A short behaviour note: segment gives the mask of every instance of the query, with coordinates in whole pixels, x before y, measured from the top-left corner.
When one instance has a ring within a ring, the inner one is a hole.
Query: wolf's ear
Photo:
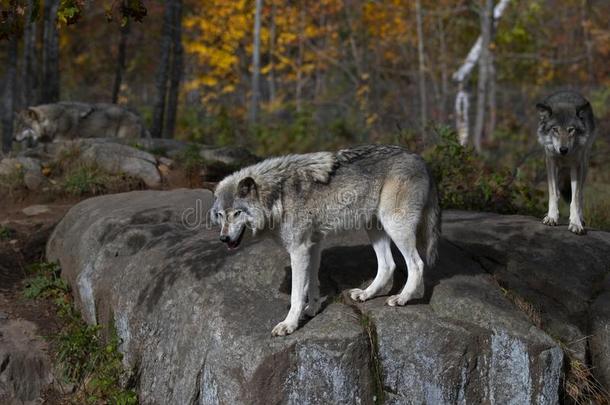
[[[39,121],[40,119],[40,111],[34,107],[29,107],[25,112],[25,116],[30,119],[32,120]]]
[[[552,114],[552,110],[550,106],[544,103],[537,103],[536,106],[537,109],[539,114],[539,118],[542,120],[548,119]]]
[[[240,198],[245,198],[251,196],[257,196],[257,187],[255,182],[252,177],[247,177],[239,181],[237,188],[237,196]]]
[[[592,111],[592,107],[588,101],[586,101],[586,102],[576,108],[576,115],[581,119],[585,119],[587,112]]]

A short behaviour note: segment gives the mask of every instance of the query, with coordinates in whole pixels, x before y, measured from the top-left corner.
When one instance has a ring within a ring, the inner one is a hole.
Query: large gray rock
[[[80,160],[90,164],[94,164],[102,168],[109,173],[124,173],[133,177],[141,179],[148,187],[155,188],[160,186],[162,178],[157,168],[157,163],[155,157],[151,154],[142,150],[126,145],[114,142],[109,138],[107,139],[102,138],[98,139],[82,139],[75,142],[80,151]]]
[[[495,280],[508,292],[522,298],[538,315],[544,330],[568,348],[571,355],[585,363],[590,356],[593,361],[593,370],[606,387],[610,387],[610,353],[607,349],[609,345],[610,313],[605,304],[610,298],[610,269],[609,265],[610,251],[610,233],[590,230],[586,236],[580,236],[570,233],[565,226],[554,228],[547,227],[531,217],[459,212],[450,212],[443,216],[443,235],[456,247],[474,258],[488,274],[492,274]]]
[[[42,168],[41,163],[38,159],[29,157],[17,157],[13,158],[5,158],[0,161],[0,176],[8,177],[17,176],[21,178],[25,187],[30,190],[33,191],[39,190],[45,182],[45,178],[42,173]]]
[[[11,320],[0,316],[0,403],[20,405],[40,403],[40,398],[43,391],[55,382],[51,360],[48,354],[48,345],[39,335],[37,327],[31,322],[24,320]]]
[[[169,192],[142,191],[89,199],[72,208],[53,233],[47,245],[47,259],[59,261],[87,321],[113,324],[121,338],[125,364],[136,379],[141,401],[146,404],[185,403],[292,403],[296,404],[373,403],[384,398],[387,403],[476,403],[553,404],[560,401],[565,358],[558,341],[542,329],[571,319],[569,314],[558,318],[564,305],[561,298],[550,295],[556,290],[570,296],[570,304],[584,309],[589,298],[605,299],[598,284],[587,283],[608,270],[604,261],[588,256],[609,255],[610,235],[593,231],[583,238],[571,234],[567,229],[540,227],[536,219],[455,212],[446,213],[440,263],[426,274],[427,297],[401,308],[384,307],[382,297],[363,304],[352,303],[341,292],[368,282],[376,271],[375,255],[362,232],[332,238],[323,253],[320,278],[322,293],[329,297],[323,311],[287,338],[271,338],[271,328],[285,316],[289,302],[290,271],[286,252],[269,240],[245,240],[239,251],[229,252],[218,240],[218,231],[205,226],[206,213],[213,199],[208,191],[178,190]],[[527,310],[514,304],[517,295],[544,309],[542,325]],[[577,285],[561,284],[567,270],[580,259],[582,263]],[[575,321],[559,329],[575,337],[587,332]],[[603,327],[609,320],[601,308],[594,324]],[[405,279],[399,270],[389,290],[395,290]],[[528,244],[536,248],[531,255],[526,252]]]

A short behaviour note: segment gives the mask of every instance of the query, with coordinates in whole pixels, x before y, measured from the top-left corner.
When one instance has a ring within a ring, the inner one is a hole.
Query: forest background
[[[179,0],[157,1],[125,0],[0,0],[1,115],[4,147],[8,151],[14,113],[28,106],[62,100],[120,103],[140,112],[154,136],[218,145],[243,145],[261,156],[329,149],[370,142],[401,143],[427,157],[445,189],[455,190],[447,206],[479,209],[501,200],[508,187],[529,202],[519,212],[538,214],[542,209],[546,175],[541,147],[537,146],[535,102],[561,88],[578,90],[590,100],[597,118],[599,136],[593,155],[587,194],[589,223],[608,228],[610,187],[608,132],[610,124],[610,2],[602,0],[475,0],[386,0],[300,0]],[[480,188],[476,197],[467,196],[473,185]]]

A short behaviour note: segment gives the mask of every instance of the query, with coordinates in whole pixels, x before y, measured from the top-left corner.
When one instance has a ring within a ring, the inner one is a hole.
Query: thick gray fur
[[[322,239],[329,233],[359,229],[366,229],[377,256],[378,271],[374,281],[365,290],[355,289],[350,291],[351,298],[362,301],[376,296],[390,280],[395,267],[390,248],[392,240],[404,256],[408,266],[408,280],[400,294],[389,297],[388,305],[405,305],[410,299],[423,297],[423,279],[424,261],[429,268],[436,261],[441,222],[436,186],[423,159],[399,146],[379,145],[366,145],[333,153],[323,152],[271,158],[230,175],[219,183],[215,192],[215,203],[210,212],[212,220],[221,225],[220,237],[231,248],[237,248],[247,228],[252,230],[253,235],[270,235],[285,247],[291,256],[292,278],[291,308],[286,319],[275,327],[272,332],[275,336],[293,333],[303,311],[311,317],[320,310],[318,272]]]
[[[543,218],[543,223],[553,227],[559,224],[559,196],[563,195],[570,203],[569,230],[577,234],[582,234],[586,233],[583,213],[584,201],[583,189],[586,178],[591,149],[597,134],[595,126],[595,119],[591,105],[582,95],[573,91],[562,91],[549,96],[536,105],[539,113],[539,123],[537,132],[539,143],[544,147],[546,160],[549,194],[549,206],[547,215]]]
[[[150,137],[141,119],[138,115],[124,107],[113,104],[107,104],[103,103],[93,104],[78,102],[61,102],[30,107],[16,115],[15,131],[13,137],[15,141],[27,143],[30,147],[40,142],[51,142],[57,140],[70,140],[78,138],[108,137],[131,138]]]

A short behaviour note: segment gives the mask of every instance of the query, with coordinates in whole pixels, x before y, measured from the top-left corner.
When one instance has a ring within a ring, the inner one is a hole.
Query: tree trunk
[[[5,73],[2,115],[2,150],[6,152],[10,151],[12,143],[13,129],[13,117],[15,110],[18,96],[17,87],[17,73],[18,51],[18,39],[17,35],[13,35],[9,40],[7,51],[7,63]]]
[[[251,124],[257,123],[258,116],[260,93],[260,40],[261,22],[262,0],[255,0],[255,14],[253,38],[252,69],[252,80],[251,99],[249,115],[249,119]]]
[[[59,61],[59,38],[56,23],[59,0],[45,0],[44,5],[43,51],[42,61],[41,103],[50,103],[57,102],[60,98],[60,84]]]
[[[167,116],[164,137],[169,138],[173,138],[176,123],[180,84],[183,72],[183,58],[182,35],[182,0],[174,0],[173,5],[174,6],[173,19],[174,20],[172,34],[172,59],[170,83],[167,107]]]
[[[453,75],[453,80],[457,83],[458,87],[455,104],[456,127],[458,134],[461,145],[465,145],[469,139],[469,128],[468,117],[469,97],[468,86],[467,82],[471,74],[473,69],[480,57],[482,49],[482,39],[480,35],[477,40],[469,52],[464,62],[460,67]],[[510,0],[500,0],[493,10],[493,24],[497,26],[497,22],[503,13]]]
[[[172,26],[174,21],[173,14],[174,9],[173,4],[176,0],[166,0],[162,28],[162,33],[160,45],[160,53],[155,80],[156,93],[156,101],[154,102],[153,113],[151,128],[151,136],[155,138],[161,138],[163,135],[163,127],[166,103],[167,88],[170,66],[170,53],[172,45]]]
[[[464,81],[460,81],[458,84],[458,90],[455,103],[456,127],[458,138],[461,145],[466,145],[469,137],[469,109],[470,103],[469,96],[469,92]]]
[[[24,29],[24,42],[23,57],[21,77],[22,86],[21,107],[35,105],[39,102],[36,93],[38,86],[38,71],[36,51],[37,25],[35,20],[33,21],[34,8],[36,5],[36,0],[29,0],[26,16],[26,21]]]
[[[269,41],[269,54],[270,72],[268,81],[269,83],[269,102],[273,107],[276,98],[275,65],[274,61],[275,57],[276,27],[275,16],[276,18],[276,5],[274,1],[272,6],[270,26]]]
[[[305,15],[306,6],[305,1],[302,2],[300,11],[299,22],[299,32],[298,55],[297,64],[296,81],[295,100],[296,108],[297,112],[301,112],[302,108],[302,99],[303,77],[302,68],[304,55],[305,27],[305,21],[306,13]]]
[[[127,20],[124,26],[120,26],[120,37],[118,49],[116,70],[115,73],[115,77],[112,94],[112,103],[117,105],[118,101],[123,75],[126,65],[126,50],[127,40],[129,35],[130,29],[130,22],[131,21]]]
[[[493,137],[495,131],[497,119],[497,109],[496,78],[495,59],[492,50],[490,49],[488,57],[488,100],[489,120],[488,118],[486,133],[491,137]]]
[[[426,139],[425,133],[427,122],[427,96],[426,92],[425,63],[424,45],[423,32],[423,24],[421,4],[421,0],[416,0],[416,14],[417,36],[418,42],[419,84],[420,107],[421,123],[421,129],[424,135],[424,139]]]
[[[439,16],[437,21],[438,25],[440,48],[440,57],[441,83],[441,95],[440,106],[441,120],[444,124],[447,120],[448,111],[447,106],[447,102],[449,91],[449,83],[447,61],[447,52],[445,32],[443,16]]]
[[[489,73],[489,67],[490,47],[492,28],[493,0],[483,0],[481,19],[481,51],[478,63],[479,69],[477,88],[477,105],[475,125],[473,137],[475,149],[480,153],[481,147],[484,129],[487,103],[487,96]]]

